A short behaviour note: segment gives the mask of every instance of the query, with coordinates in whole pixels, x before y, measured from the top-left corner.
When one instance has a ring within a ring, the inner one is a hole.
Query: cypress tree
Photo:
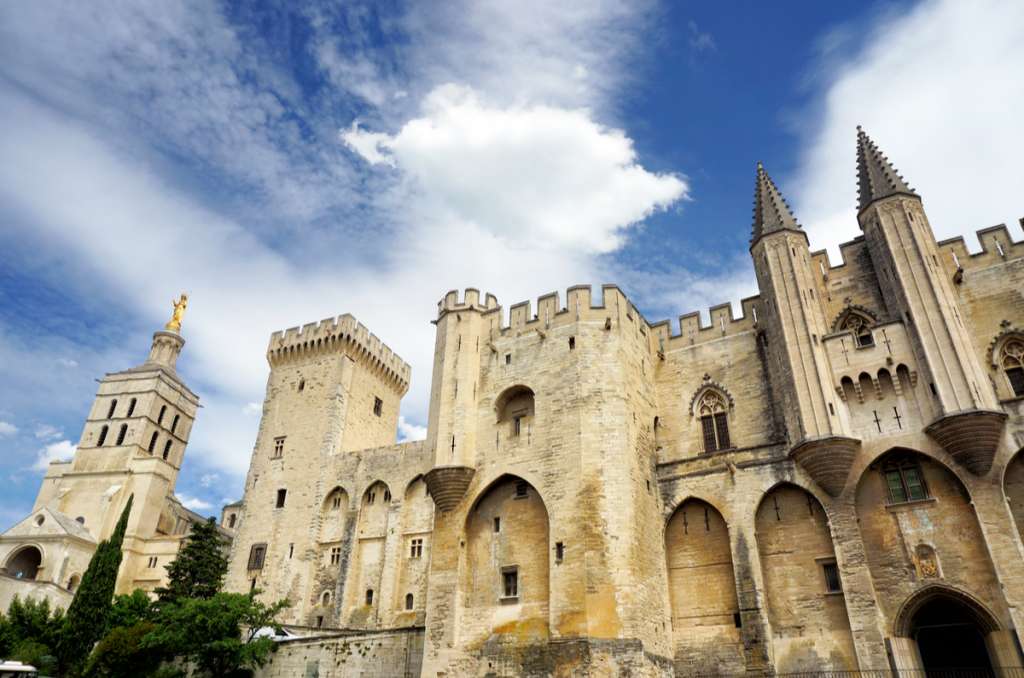
[[[110,538],[100,543],[91,559],[77,592],[67,612],[58,648],[58,656],[63,672],[74,674],[91,651],[94,644],[105,634],[119,567],[122,559],[122,544],[134,496],[129,496],[128,501]]]
[[[224,542],[212,517],[205,522],[194,523],[191,530],[177,556],[167,568],[169,579],[168,587],[155,589],[161,602],[171,602],[180,598],[210,599],[218,592],[222,585],[227,569],[227,559],[224,553]]]

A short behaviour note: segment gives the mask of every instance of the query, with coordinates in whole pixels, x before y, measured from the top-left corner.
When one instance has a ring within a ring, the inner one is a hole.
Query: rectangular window
[[[381,398],[375,397],[374,399],[373,414],[379,417],[382,416],[383,406],[383,402]]]
[[[515,498],[523,498],[527,497],[528,493],[528,483],[524,481],[517,481],[516,485],[515,494]]]
[[[285,506],[287,491],[286,489],[277,489],[276,508],[281,508]]]
[[[368,606],[372,606],[373,602],[374,591],[371,589],[367,589],[365,596],[365,604]]]
[[[826,562],[822,564],[826,588],[826,592],[831,593],[837,593],[842,591],[842,587],[838,568],[836,562]]]
[[[493,531],[496,533],[500,532],[500,528],[501,524],[500,517],[495,517],[493,520]]]
[[[335,565],[340,564],[341,552],[341,547],[332,547],[330,551],[330,564]]]
[[[423,538],[413,538],[410,543],[410,558],[419,558],[422,556],[423,542]]]
[[[725,413],[716,413],[714,417],[715,424],[718,441],[718,449],[726,449],[730,447],[729,433],[728,429],[727,416]]]
[[[701,417],[702,433],[705,452],[712,452],[717,450],[715,434],[715,423],[712,416]]]
[[[274,439],[273,458],[280,458],[283,456],[284,444],[286,439],[285,435]]]
[[[884,469],[884,476],[889,495],[890,503],[899,503],[927,499],[929,495],[919,465],[912,461],[904,461],[889,466]]]
[[[294,552],[294,543],[290,543],[289,545],[289,549],[288,558],[292,559]]]
[[[518,598],[518,575],[517,568],[512,568],[505,568],[502,572],[503,596],[505,598]]]
[[[564,551],[565,551],[563,542],[557,542],[555,547],[556,553],[556,562],[561,563],[564,559]]]
[[[516,437],[520,436],[522,424],[522,416],[514,416],[512,424],[512,437]]]
[[[574,350],[575,348],[575,337],[569,337],[568,343],[569,345],[569,350]]]
[[[248,570],[261,570],[263,567],[265,559],[267,547],[266,543],[253,544],[250,551],[248,563]]]
[[[507,353],[506,355],[505,353],[505,362],[506,366],[511,364],[511,360],[512,358],[511,353]]]

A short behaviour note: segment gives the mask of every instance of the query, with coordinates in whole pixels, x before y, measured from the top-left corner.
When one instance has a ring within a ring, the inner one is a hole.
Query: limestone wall
[[[254,678],[347,678],[353,676],[368,678],[417,678],[420,674],[423,645],[423,628],[412,628],[373,632],[325,635],[280,642],[269,663],[254,673]]]

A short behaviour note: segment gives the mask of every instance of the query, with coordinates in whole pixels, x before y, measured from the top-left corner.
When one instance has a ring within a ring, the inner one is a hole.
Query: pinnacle
[[[899,193],[916,195],[915,191],[907,185],[904,179],[893,166],[886,155],[882,153],[876,144],[864,131],[862,127],[857,125],[858,209],[862,210],[874,201]]]
[[[752,243],[762,236],[780,230],[797,230],[801,227],[775,184],[764,168],[761,162],[757,162],[757,167],[753,216]]]

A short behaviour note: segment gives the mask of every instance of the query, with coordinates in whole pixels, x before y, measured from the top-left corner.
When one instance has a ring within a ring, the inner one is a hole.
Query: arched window
[[[67,587],[68,591],[73,592],[77,589],[81,579],[78,574],[74,574],[69,579]]]
[[[107,436],[109,428],[106,424],[101,429],[97,443],[97,447],[103,446]]]
[[[162,457],[164,460],[168,460],[171,451],[172,443],[169,439],[165,444]]]
[[[173,435],[176,431],[176,428],[179,422],[180,417],[181,416],[176,414],[173,419],[170,431]]]
[[[127,424],[122,424],[119,431],[117,438],[116,445],[122,445],[124,441],[127,431]]]
[[[5,569],[7,574],[17,579],[22,579],[35,580],[41,565],[42,555],[38,548],[31,546],[26,546],[17,552],[8,562]]]
[[[158,433],[154,432],[151,437],[147,450],[149,454],[153,455],[158,439]]]
[[[534,392],[528,387],[520,385],[505,390],[496,400],[495,407],[499,424],[508,422],[508,437],[513,438],[524,436],[527,432],[529,422],[532,418],[535,410],[534,401]]]
[[[162,425],[162,422],[166,412],[167,407],[165,405],[161,407],[158,417],[158,422],[157,420],[158,425]]]
[[[1005,342],[1000,353],[1000,363],[1005,373],[1014,396],[1024,396],[1024,339],[1013,338]]]
[[[331,601],[331,593],[328,591],[324,591],[321,597],[321,605],[326,606],[330,605]]]
[[[414,606],[414,597],[412,593],[407,593],[405,597],[405,610],[412,610]]]
[[[137,400],[135,397],[130,400],[129,406],[126,417],[131,417],[133,414],[136,406]]]
[[[724,396],[716,390],[708,389],[701,395],[696,408],[701,425],[702,439],[705,453],[731,448],[728,425],[728,405]]]
[[[874,346],[874,340],[871,328],[871,322],[867,317],[855,312],[850,312],[842,322],[839,329],[848,331],[853,335],[856,346],[861,348]]]
[[[107,417],[108,419],[113,418],[116,409],[117,403],[117,399],[113,399],[110,404]]]

